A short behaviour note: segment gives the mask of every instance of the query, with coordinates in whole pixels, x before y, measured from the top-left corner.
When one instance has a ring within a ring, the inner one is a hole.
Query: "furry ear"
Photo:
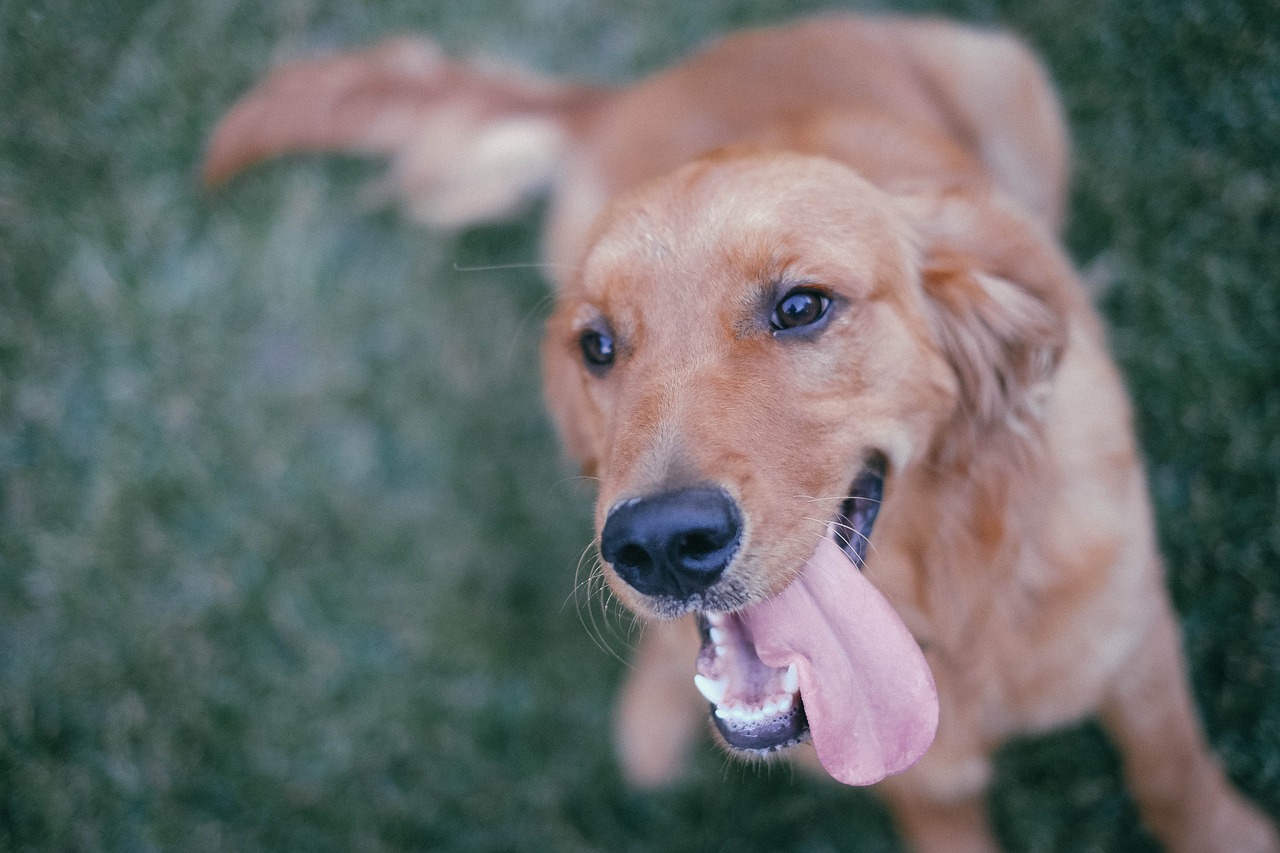
[[[284,64],[232,107],[211,136],[202,173],[206,186],[216,186],[242,170],[268,158],[295,151],[343,151],[390,157],[393,165],[386,188],[402,196],[415,216],[438,227],[457,227],[508,217],[553,180],[569,142],[569,118],[597,96],[594,89],[544,80],[527,72],[494,69],[448,59],[432,41],[399,37],[356,52]]]
[[[1056,248],[1051,237],[1029,218],[988,199],[951,196],[918,209],[922,246],[921,278],[936,341],[956,376],[959,392],[958,417],[977,441],[997,430],[1008,430],[1027,437],[1035,433],[1049,384],[1067,342],[1067,315],[1079,288],[1068,262]]]

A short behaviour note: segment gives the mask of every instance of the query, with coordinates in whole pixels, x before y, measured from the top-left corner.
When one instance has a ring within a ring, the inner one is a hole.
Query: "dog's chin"
[[[795,664],[782,668],[767,666],[757,654],[749,623],[736,614],[745,602],[723,607],[724,599],[718,595],[703,603],[711,605],[689,607],[687,600],[681,613],[697,609],[702,643],[697,662],[696,686],[711,705],[711,722],[726,746],[732,750],[756,756],[763,756],[803,742],[809,738],[809,728]],[[860,568],[864,564],[871,531],[882,500],[885,469],[883,458],[877,455],[867,462],[856,479],[827,533],[850,561]],[[740,593],[735,589],[727,597],[732,603]]]

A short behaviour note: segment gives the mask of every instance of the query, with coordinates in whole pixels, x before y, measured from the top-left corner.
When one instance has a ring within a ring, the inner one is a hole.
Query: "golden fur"
[[[532,192],[551,190],[545,247],[558,297],[544,345],[546,398],[569,452],[599,481],[597,525],[620,499],[702,481],[725,487],[741,506],[747,532],[730,568],[748,604],[778,592],[797,574],[869,450],[885,454],[889,474],[866,570],[922,646],[938,687],[942,719],[934,745],[914,767],[878,786],[917,850],[994,850],[984,816],[991,753],[1007,738],[1099,714],[1123,754],[1127,779],[1149,827],[1173,850],[1280,851],[1272,826],[1231,788],[1205,744],[1192,705],[1124,391],[1079,278],[1055,242],[1064,214],[1068,151],[1060,108],[1035,57],[1010,36],[938,22],[840,16],[737,35],[666,71],[619,89],[571,85],[450,61],[426,41],[396,40],[361,53],[293,64],[276,72],[232,110],[211,141],[205,175],[213,184],[259,159],[291,150],[345,148],[394,157],[394,185],[425,220],[450,226],[510,215]],[[618,706],[617,744],[624,771],[639,785],[672,779],[707,710],[690,683],[698,639],[687,617],[649,625]],[[759,305],[786,280],[814,283],[832,298],[832,316],[820,334],[783,343],[759,323]],[[606,374],[583,367],[582,332],[603,322],[616,338],[619,353]],[[606,568],[614,593],[642,615],[668,615]]]

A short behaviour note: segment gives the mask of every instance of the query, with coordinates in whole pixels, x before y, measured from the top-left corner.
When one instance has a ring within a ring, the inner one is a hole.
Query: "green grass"
[[[660,795],[636,795],[622,786],[608,748],[610,700],[623,666],[599,647],[574,595],[577,558],[590,539],[589,495],[561,462],[540,408],[535,354],[547,290],[534,269],[472,269],[536,259],[536,218],[450,238],[360,203],[369,163],[302,158],[262,168],[213,197],[200,194],[193,178],[203,138],[222,110],[283,51],[356,43],[404,29],[434,32],[454,51],[482,50],[552,71],[620,81],[669,60],[713,32],[817,8],[818,3],[738,0],[617,2],[393,0],[377,6],[332,0],[0,3],[0,850],[895,850],[887,817],[869,796],[791,774],[731,765],[704,744],[685,783]],[[1069,110],[1079,160],[1069,248],[1082,265],[1102,257],[1117,279],[1103,303],[1136,404],[1174,590],[1207,729],[1236,781],[1273,815],[1280,815],[1280,38],[1273,5],[1222,0],[910,0],[896,7],[1009,25],[1046,56]],[[1151,850],[1121,787],[1115,756],[1093,725],[1005,749],[992,814],[1012,850]]]

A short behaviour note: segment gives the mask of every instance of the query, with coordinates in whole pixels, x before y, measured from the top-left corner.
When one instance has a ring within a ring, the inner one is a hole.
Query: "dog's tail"
[[[439,227],[455,227],[507,218],[551,184],[572,145],[576,128],[586,121],[604,96],[604,89],[545,80],[529,73],[449,60],[432,41],[398,37],[357,52],[295,62],[281,66],[231,108],[210,138],[203,168],[203,182],[212,188],[262,160],[290,152],[342,151],[389,157],[392,165],[386,188],[404,198],[412,215]]]

